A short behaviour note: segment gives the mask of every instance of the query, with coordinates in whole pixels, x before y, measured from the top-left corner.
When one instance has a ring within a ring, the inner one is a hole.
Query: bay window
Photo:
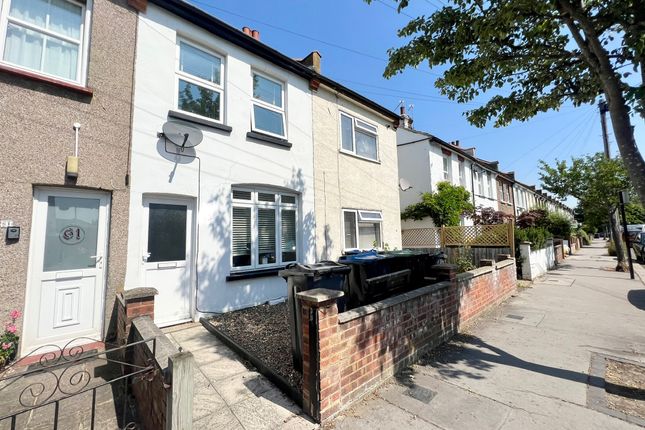
[[[224,91],[222,83],[223,69],[223,63],[221,57],[182,41],[178,41],[178,64],[176,73],[177,85],[177,109],[186,113],[217,121],[222,123],[222,106],[224,95]]]
[[[343,223],[344,249],[358,249],[367,250],[375,248],[382,248],[382,224],[383,220],[381,211],[374,211],[343,209]]]
[[[295,195],[280,193],[267,190],[243,189],[234,189],[232,193],[233,206],[232,211],[232,269],[256,269],[267,268],[297,261],[298,254],[297,245],[297,224],[298,216],[297,199]]]
[[[257,73],[253,73],[253,77],[252,130],[282,138],[286,138],[285,114],[284,99],[284,84]]]
[[[377,136],[378,132],[377,127],[364,121],[341,112],[340,114],[341,142],[341,151],[348,152],[361,157],[376,161],[378,160],[378,147]]]
[[[91,1],[55,0],[6,0],[2,5],[0,16],[0,27],[4,32],[1,38],[4,42],[0,48],[2,52],[1,58],[3,63],[56,78],[80,84],[84,83],[86,70],[89,16]]]

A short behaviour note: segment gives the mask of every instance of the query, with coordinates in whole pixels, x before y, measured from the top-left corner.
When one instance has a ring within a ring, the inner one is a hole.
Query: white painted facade
[[[141,286],[157,287],[160,296],[166,293],[163,287],[148,283],[144,261],[147,221],[144,203],[147,199],[159,197],[181,200],[192,206],[193,227],[184,278],[189,278],[190,291],[186,291],[190,305],[190,318],[195,319],[204,313],[223,312],[246,307],[285,297],[287,291],[285,281],[277,275],[227,281],[228,275],[237,273],[232,266],[232,187],[241,185],[245,188],[292,194],[297,197],[297,259],[301,262],[313,262],[315,258],[315,230],[313,173],[312,96],[306,79],[286,71],[150,3],[146,12],[139,14],[133,120],[129,238],[125,289]],[[177,152],[177,148],[158,136],[163,124],[169,120],[168,112],[177,108],[177,87],[178,42],[180,38],[207,52],[216,53],[222,60],[222,123],[233,128],[231,133],[200,125],[192,124],[203,132],[203,140],[199,146],[187,149],[180,155],[167,154],[166,149]],[[249,139],[247,135],[251,128],[253,81],[252,72],[258,72],[283,83],[287,139],[293,145],[288,148]],[[157,280],[164,283],[163,276]]]
[[[447,181],[455,185],[461,185],[471,194],[472,202],[475,206],[492,207],[497,211],[498,205],[497,198],[496,173],[483,165],[461,155],[453,148],[447,147],[432,140],[428,134],[405,128],[398,128],[397,133],[398,165],[400,178],[412,187],[405,191],[399,190],[401,210],[412,204],[419,202],[422,194],[428,192],[436,192],[438,182]],[[434,223],[430,218],[419,221],[402,221],[402,229],[433,227]],[[472,221],[467,218],[463,220],[464,225],[472,225]]]

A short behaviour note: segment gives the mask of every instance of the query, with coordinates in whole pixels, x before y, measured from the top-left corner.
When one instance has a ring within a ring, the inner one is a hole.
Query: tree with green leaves
[[[422,193],[420,202],[410,205],[402,212],[401,217],[404,220],[421,220],[428,217],[432,218],[434,223],[437,227],[446,226],[458,226],[462,216],[472,213],[474,208],[470,198],[470,194],[464,187],[451,184],[447,182],[439,182],[437,185],[437,191],[429,193]]]
[[[544,189],[563,199],[569,196],[576,197],[587,221],[587,216],[591,220],[605,219],[609,216],[612,235],[615,243],[618,261],[616,270],[625,271],[625,251],[617,219],[614,215],[619,204],[619,192],[630,189],[630,183],[627,172],[620,158],[606,159],[602,152],[597,154],[580,158],[572,158],[571,163],[556,160],[555,165],[551,166],[540,160],[540,171],[539,175]]]
[[[384,77],[392,77],[409,66],[415,67],[426,61],[429,66],[448,65],[444,75],[434,82],[443,94],[461,103],[469,102],[489,90],[510,89],[509,95],[493,95],[485,105],[466,112],[469,122],[480,127],[491,121],[497,126],[504,126],[515,120],[524,121],[541,112],[560,108],[567,100],[576,106],[595,103],[601,95],[606,99],[617,144],[631,180],[641,201],[645,201],[645,162],[636,145],[631,122],[639,114],[645,118],[645,0],[445,0],[446,5],[430,15],[413,19],[397,33],[406,40],[406,45],[389,51],[389,62],[384,73]],[[396,0],[399,11],[408,5],[409,0]]]

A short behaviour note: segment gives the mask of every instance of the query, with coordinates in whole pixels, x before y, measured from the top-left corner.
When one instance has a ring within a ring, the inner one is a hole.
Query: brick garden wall
[[[339,314],[335,298],[325,298],[323,290],[298,293],[303,305],[303,408],[316,420],[325,421],[372,390],[383,381],[415,361],[422,354],[446,341],[483,312],[509,297],[516,289],[516,272],[515,261],[510,259],[458,275],[455,266],[444,265],[443,277],[444,281],[369,305]]]

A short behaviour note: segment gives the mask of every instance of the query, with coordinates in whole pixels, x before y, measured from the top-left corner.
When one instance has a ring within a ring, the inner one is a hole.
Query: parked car
[[[633,248],[636,260],[645,263],[645,232],[642,232],[637,235],[635,240],[632,243],[632,248]]]

